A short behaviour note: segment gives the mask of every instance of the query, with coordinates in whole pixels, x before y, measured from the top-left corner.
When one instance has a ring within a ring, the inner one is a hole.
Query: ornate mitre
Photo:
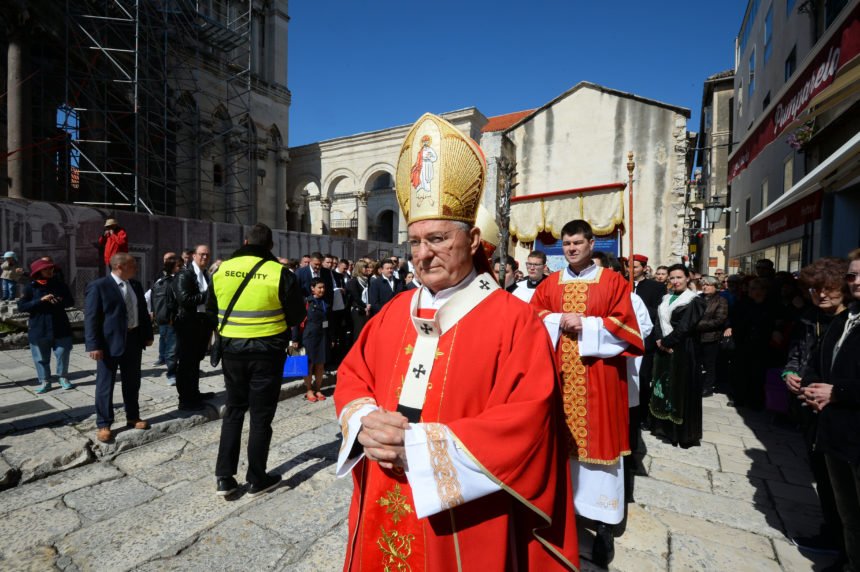
[[[407,135],[401,149],[398,161],[396,184],[397,198],[407,223],[430,219],[454,220],[475,223],[486,175],[486,161],[480,147],[471,139],[460,132],[454,125],[435,115],[425,113],[413,126]]]

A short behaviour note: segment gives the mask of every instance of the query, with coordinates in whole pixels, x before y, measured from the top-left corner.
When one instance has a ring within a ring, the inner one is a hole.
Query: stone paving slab
[[[119,435],[148,434],[133,447],[92,455],[89,464],[46,476],[0,493],[0,535],[13,540],[0,547],[0,569],[127,570],[341,570],[346,544],[346,519],[352,487],[351,479],[336,479],[332,471],[340,442],[332,399],[314,404],[284,394],[274,419],[269,468],[284,477],[281,487],[257,499],[248,499],[244,487],[228,501],[214,495],[214,465],[221,425],[202,415],[199,425],[166,413],[163,423],[175,423],[173,430],[129,431]],[[812,570],[831,563],[825,557],[808,558],[788,542],[786,535],[819,527],[820,516],[804,457],[792,446],[800,438],[783,427],[773,428],[768,416],[725,407],[725,396],[714,396],[704,401],[706,431],[701,448],[680,449],[646,434],[643,463],[649,476],[637,478],[634,504],[629,505],[626,525],[616,544],[616,557],[609,569],[619,572],[698,570]],[[17,437],[17,446],[38,447],[42,441],[32,435],[47,430],[44,442],[80,444],[81,425],[34,429]],[[590,534],[581,534],[581,555],[590,556]],[[19,460],[25,456],[8,448],[0,454]],[[246,466],[243,447],[238,476],[241,484]],[[599,570],[584,558],[582,571]],[[13,440],[1,439],[0,447],[12,445]],[[20,530],[34,531],[22,537]]]
[[[166,385],[165,368],[148,366],[147,360],[154,359],[152,355],[144,355],[143,374],[140,393],[141,417],[150,421],[151,429],[146,431],[125,428],[125,417],[122,409],[120,388],[115,389],[116,420],[113,426],[116,438],[106,445],[95,440],[96,420],[94,413],[95,363],[86,356],[73,353],[70,368],[70,378],[76,385],[75,389],[66,391],[56,388],[43,395],[35,395],[36,382],[29,377],[33,371],[29,350],[10,350],[0,353],[0,385],[6,386],[7,391],[0,394],[0,406],[27,404],[50,405],[46,410],[0,420],[0,489],[31,481],[100,459],[110,459],[121,453],[218,419],[224,414],[223,375],[205,360],[201,363],[201,390],[219,393],[202,412],[184,413],[177,410],[176,389]],[[282,386],[280,399],[284,400],[303,392],[302,380],[288,380]],[[325,423],[327,414],[308,417],[307,426]],[[198,433],[218,440],[220,428]],[[334,378],[326,378],[324,386],[332,386]],[[297,403],[291,411],[308,404]]]

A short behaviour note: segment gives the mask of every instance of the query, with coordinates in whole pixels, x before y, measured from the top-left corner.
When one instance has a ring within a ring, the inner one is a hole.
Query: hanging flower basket
[[[802,153],[808,145],[815,133],[815,121],[812,119],[803,124],[790,134],[786,141],[789,146]]]

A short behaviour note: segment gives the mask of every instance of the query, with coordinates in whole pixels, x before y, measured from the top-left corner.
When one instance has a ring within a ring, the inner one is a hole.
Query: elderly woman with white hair
[[[702,377],[702,396],[707,397],[713,394],[715,386],[718,355],[721,341],[728,316],[728,301],[719,294],[719,280],[715,277],[705,275],[700,280],[702,297],[705,302],[705,311],[696,326],[698,361],[701,367]]]

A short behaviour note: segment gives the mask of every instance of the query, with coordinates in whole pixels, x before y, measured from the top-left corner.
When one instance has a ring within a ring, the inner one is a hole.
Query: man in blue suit
[[[140,419],[138,400],[141,378],[141,365],[142,349],[153,344],[153,331],[141,284],[133,279],[137,271],[136,260],[129,253],[118,253],[110,258],[111,273],[107,276],[90,283],[87,287],[85,301],[85,346],[91,358],[97,361],[97,370],[95,404],[98,431],[97,439],[102,442],[110,442],[113,437],[111,426],[114,420],[113,407],[113,391],[118,367],[122,372],[122,393],[128,428],[149,429],[149,423]]]
[[[310,260],[308,266],[300,267],[296,272],[296,276],[304,298],[311,297],[310,285],[312,280],[316,278],[322,279],[327,287],[324,296],[324,300],[330,308],[333,302],[333,293],[336,286],[335,279],[331,270],[322,266],[325,257],[320,252],[315,252],[310,255]]]
[[[395,295],[403,291],[403,284],[393,276],[395,266],[393,260],[384,260],[382,264],[380,276],[370,281],[368,293],[368,302],[371,307],[371,315],[377,314],[387,302],[391,300]]]

